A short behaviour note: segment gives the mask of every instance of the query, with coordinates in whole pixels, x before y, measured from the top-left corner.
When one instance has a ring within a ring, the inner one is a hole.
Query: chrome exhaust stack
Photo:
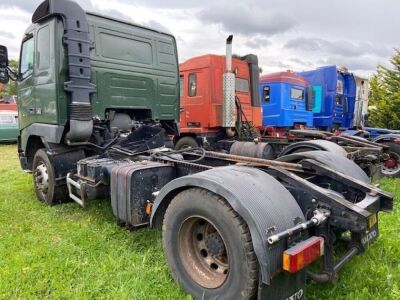
[[[226,71],[223,75],[223,99],[222,112],[222,127],[226,128],[227,135],[230,136],[234,135],[234,129],[236,125],[236,116],[235,93],[235,75],[232,70],[232,45],[233,35],[229,35],[226,41]]]

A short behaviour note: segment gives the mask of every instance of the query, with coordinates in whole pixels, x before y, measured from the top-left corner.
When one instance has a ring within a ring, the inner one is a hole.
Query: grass
[[[2,145],[0,152],[0,299],[14,298],[23,299],[40,298],[77,299],[190,299],[170,277],[161,245],[161,234],[159,230],[143,229],[131,232],[117,226],[111,211],[110,201],[92,201],[85,210],[72,203],[52,207],[48,207],[36,200],[32,185],[31,175],[23,173],[19,166],[15,145]],[[378,241],[364,254],[355,258],[343,268],[337,284],[308,284],[306,294],[308,299],[400,299],[400,211],[396,208],[394,214],[380,214],[380,225],[381,235]],[[394,193],[399,199],[400,193],[400,179],[385,179],[380,182],[383,188]]]

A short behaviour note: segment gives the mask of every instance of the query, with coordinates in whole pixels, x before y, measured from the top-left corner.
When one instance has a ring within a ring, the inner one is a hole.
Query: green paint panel
[[[95,49],[92,53],[91,58],[93,81],[97,86],[97,93],[92,97],[93,109],[94,114],[104,120],[106,111],[112,109],[142,109],[149,110],[153,119],[178,121],[179,115],[179,81],[177,56],[175,39],[171,36],[131,24],[109,19],[92,14],[87,14],[90,27],[91,38],[95,43]]]
[[[150,116],[154,120],[160,120],[179,121],[179,78],[176,42],[173,36],[136,25],[89,13],[87,15],[91,39],[94,44],[94,48],[91,52],[91,81],[97,86],[96,91],[91,97],[93,116],[102,120],[106,119],[106,112],[113,109],[134,111],[139,109],[148,111],[144,116]],[[25,38],[21,59],[25,61],[25,68],[29,70],[24,77],[18,84],[18,93],[22,144],[26,143],[27,136],[24,132],[26,127],[33,123],[40,123],[66,125],[68,121],[68,110],[69,96],[64,90],[64,82],[68,81],[67,66],[65,47],[62,42],[64,33],[63,21],[59,18],[50,18],[47,22],[31,25],[25,32],[27,37],[32,36],[29,41]]]

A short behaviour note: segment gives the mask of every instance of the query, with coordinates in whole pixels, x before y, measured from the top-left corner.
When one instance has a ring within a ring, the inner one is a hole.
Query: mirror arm
[[[18,81],[19,79],[19,77],[17,73],[13,71],[10,67],[7,67],[7,68],[9,75],[10,79],[14,81]]]

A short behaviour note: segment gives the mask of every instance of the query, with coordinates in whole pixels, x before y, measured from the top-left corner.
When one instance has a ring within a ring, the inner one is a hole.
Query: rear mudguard
[[[288,146],[282,150],[278,157],[284,156],[287,155],[292,154],[301,149],[310,149],[307,151],[318,151],[318,150],[330,152],[342,155],[342,156],[347,157],[347,153],[345,149],[335,143],[329,141],[323,140],[310,140],[308,141],[304,141],[293,143]]]
[[[282,253],[287,248],[286,241],[282,241],[272,246],[267,246],[267,238],[273,234],[292,227],[299,222],[305,220],[302,212],[296,201],[287,189],[273,177],[259,169],[240,166],[229,166],[212,169],[173,180],[161,189],[155,200],[150,221],[152,227],[161,225],[165,211],[174,196],[183,190],[194,187],[203,188],[223,197],[248,225],[250,231],[255,252],[259,262],[262,283],[270,285],[273,277],[282,270]],[[300,279],[305,276],[302,271],[294,275],[282,273],[276,277],[284,276],[288,279],[276,281],[282,283],[277,294],[272,299],[279,299],[288,297],[303,287],[304,281]],[[296,282],[301,282],[300,287]]]
[[[312,151],[306,152],[296,153],[284,156],[278,158],[277,161],[296,163],[304,159],[312,159],[332,169],[353,177],[364,182],[369,183],[370,181],[366,173],[356,164],[352,161],[341,155],[335,153],[324,151]]]

